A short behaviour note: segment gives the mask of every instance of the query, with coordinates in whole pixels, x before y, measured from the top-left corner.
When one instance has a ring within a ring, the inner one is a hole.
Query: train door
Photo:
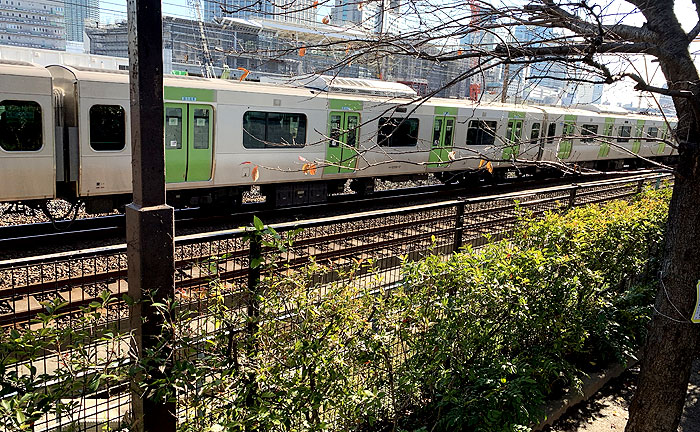
[[[605,122],[604,126],[603,131],[604,138],[600,145],[599,150],[598,157],[603,158],[608,156],[610,151],[610,142],[613,138],[613,133],[615,118],[605,118]]]
[[[547,122],[546,133],[543,137],[542,141],[538,155],[538,160],[542,160],[545,156],[544,152],[547,146],[552,146],[554,142],[557,131],[557,121],[552,121],[548,123]],[[547,116],[546,120],[549,120]]]
[[[641,138],[643,134],[645,124],[645,120],[638,118],[634,136],[635,137],[632,143],[632,153],[639,154],[641,147]]]
[[[558,159],[565,159],[569,158],[572,152],[573,144],[573,138],[570,138],[575,135],[575,127],[577,119],[577,115],[565,115],[563,131],[562,138],[559,145],[559,150],[557,154]]]
[[[200,105],[189,105],[188,126],[187,170],[186,181],[207,181],[211,179],[212,165],[212,149],[213,127],[212,129],[213,110],[210,106]]]
[[[355,112],[340,112],[332,111],[329,115],[329,139],[326,155],[326,159],[329,165],[324,168],[324,174],[352,173],[356,169],[360,119],[360,114]]]
[[[439,162],[436,164],[432,164],[431,166],[445,167],[448,163],[439,163],[440,162],[449,162],[449,154],[452,150],[454,138],[456,120],[456,116],[448,116],[446,114],[435,118],[434,123],[431,150],[429,158],[429,162]]]
[[[658,142],[657,153],[659,155],[663,154],[665,150],[666,146],[666,142],[664,141],[667,137],[668,125],[665,121],[661,127],[661,133],[659,138],[662,140]]]
[[[166,182],[171,183],[190,181],[206,181],[211,178],[212,166],[212,121],[213,111],[211,107],[202,105],[194,105],[170,103],[165,103],[165,123],[164,127],[166,164]]]
[[[506,130],[505,140],[502,155],[502,160],[511,160],[511,158],[517,158],[520,152],[520,144],[522,136],[523,124],[525,113],[521,112],[510,112]]]
[[[186,121],[187,117],[187,104],[182,104],[166,103],[164,107],[165,115],[164,135],[165,139],[166,177],[166,182],[171,183],[186,181],[187,167],[187,125]]]

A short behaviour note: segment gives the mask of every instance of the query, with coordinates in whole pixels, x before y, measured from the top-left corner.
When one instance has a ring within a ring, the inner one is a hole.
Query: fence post
[[[260,311],[259,292],[259,287],[261,279],[262,253],[262,235],[256,228],[250,237],[249,254],[249,269],[247,285],[248,291],[246,298],[247,308],[247,315],[246,334],[247,332],[246,354],[248,358],[248,370],[246,373],[246,384],[250,387],[247,396],[246,403],[248,407],[252,407],[255,403],[255,397],[257,392],[255,386],[255,368],[251,366],[251,360],[257,353],[256,333],[258,332]]]
[[[257,322],[260,312],[260,306],[258,298],[258,289],[261,278],[262,252],[262,237],[260,233],[256,231],[250,236],[249,261],[248,286],[247,313],[249,318],[247,326],[248,335],[252,337],[257,330],[258,323]]]
[[[131,403],[133,422],[130,428],[131,432],[176,431],[177,422],[175,401],[156,397],[156,392],[151,391],[153,383],[169,376],[172,359],[172,336],[163,324],[164,317],[152,304],[156,302],[170,304],[174,299],[174,216],[172,207],[166,206],[164,137],[162,31],[161,2],[146,0],[127,0],[128,32],[133,201],[126,209],[126,225],[128,272],[128,294],[135,301],[130,308],[130,323],[133,334],[133,346],[141,372],[137,375],[131,389]],[[145,352],[156,352],[153,359],[143,360]]]
[[[644,180],[642,179],[638,181],[637,187],[636,194],[640,194],[642,192],[644,184]]]
[[[571,210],[575,205],[577,195],[577,191],[579,187],[580,186],[576,184],[574,185],[573,185],[570,191],[570,195],[567,207],[567,210]]]
[[[455,231],[454,235],[453,246],[453,252],[457,252],[461,248],[463,244],[464,215],[466,203],[462,200],[456,207]]]

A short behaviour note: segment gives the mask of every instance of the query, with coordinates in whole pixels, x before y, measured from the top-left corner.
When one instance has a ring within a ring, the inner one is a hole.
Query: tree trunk
[[[696,286],[700,278],[700,150],[695,143],[682,142],[681,154],[670,207],[660,285],[655,304],[656,309],[644,354],[637,390],[629,410],[630,416],[625,432],[676,432],[685,402],[692,361],[695,357],[700,333],[700,324],[692,324],[690,319],[694,309]]]

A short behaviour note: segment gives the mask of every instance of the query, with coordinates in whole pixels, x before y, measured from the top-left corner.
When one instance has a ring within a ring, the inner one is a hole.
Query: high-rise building
[[[334,25],[344,25],[353,24],[358,25],[363,22],[363,11],[358,6],[358,0],[335,0],[335,4],[331,13],[331,18]]]
[[[16,0],[0,2],[0,44],[58,50],[64,50],[66,45],[66,32],[63,3],[52,0]]]
[[[386,0],[369,2],[361,0],[335,0],[335,4],[331,12],[331,24],[338,26],[360,29],[372,33],[399,33],[402,26],[406,25],[406,17],[399,17],[400,5],[399,0]]]
[[[206,21],[213,21],[218,18],[231,17],[229,18],[252,19],[268,19],[285,22],[310,24],[315,21],[316,8],[312,7],[312,0],[285,1],[283,0],[203,0],[203,19]]]
[[[90,22],[97,22],[99,19],[99,0],[64,0],[65,6],[66,40],[71,41],[83,41],[83,36],[86,19]]]

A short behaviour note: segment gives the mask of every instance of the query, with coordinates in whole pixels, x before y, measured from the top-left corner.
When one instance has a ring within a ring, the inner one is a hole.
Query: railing
[[[535,217],[544,213],[586,204],[629,198],[640,192],[645,185],[658,188],[669,184],[671,176],[648,175],[637,178],[550,188],[539,190],[338,216],[271,225],[281,238],[294,237],[294,243],[281,254],[264,243],[265,237],[245,228],[178,237],[176,241],[176,298],[181,308],[186,308],[198,317],[193,323],[211,333],[222,332],[206,316],[215,297],[244,317],[259,312],[250,294],[264,275],[256,264],[272,257],[284,264],[279,271],[293,271],[306,265],[311,257],[335,271],[319,276],[329,281],[354,264],[371,261],[373,273],[367,284],[387,286],[400,282],[401,260],[417,260],[428,254],[449,254],[466,245],[477,246],[507,236],[525,210]],[[87,307],[109,294],[116,300],[100,308],[102,328],[111,328],[126,335],[130,332],[129,307],[123,297],[128,291],[126,245],[114,246],[0,262],[0,324],[6,329],[37,329],[48,324],[38,320],[46,311],[47,302],[60,300],[62,316],[49,322],[53,326],[80,326]],[[51,430],[75,424],[79,430],[117,426],[127,418],[130,405],[129,387],[125,381],[108,381],[68,396],[73,407],[61,415],[47,414],[34,422],[34,431]],[[60,367],[66,353],[52,346],[30,359],[20,359],[13,366],[18,374],[26,373],[28,365],[34,366],[37,374],[50,373]],[[85,341],[96,353],[111,362],[129,362],[129,337],[116,340]],[[178,409],[180,418],[190,418],[195,415],[182,406]],[[65,384],[58,380],[44,383],[47,388]]]

